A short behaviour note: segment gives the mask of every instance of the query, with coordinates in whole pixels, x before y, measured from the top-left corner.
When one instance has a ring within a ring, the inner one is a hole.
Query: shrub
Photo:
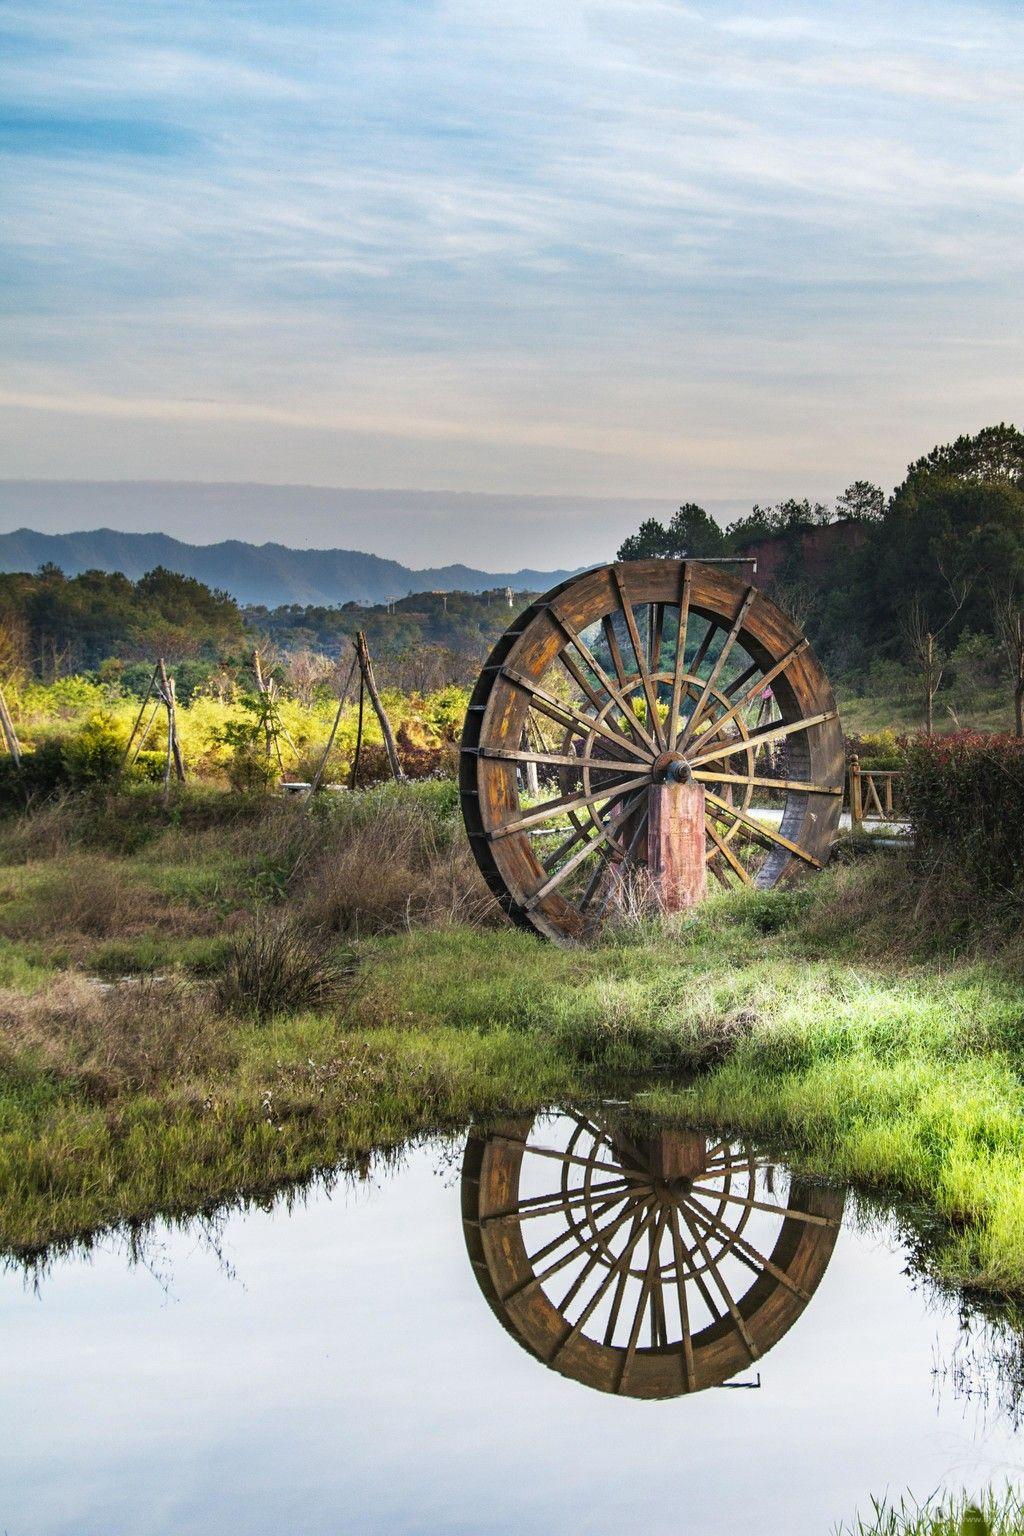
[[[963,732],[940,737],[914,739],[907,751],[907,800],[915,834],[914,860],[921,867],[943,866],[947,878],[961,884],[967,881],[977,893],[1010,892],[1024,899],[1024,742],[1011,736]]]
[[[848,755],[857,754],[862,768],[882,770],[901,769],[905,766],[908,736],[900,735],[890,728],[849,737],[847,743]]]

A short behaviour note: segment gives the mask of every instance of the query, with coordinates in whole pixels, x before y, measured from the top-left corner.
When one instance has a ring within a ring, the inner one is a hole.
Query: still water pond
[[[867,1504],[868,1495],[1015,1479],[1024,1460],[1006,1380],[1007,1340],[962,1323],[955,1308],[914,1281],[895,1230],[856,1218],[841,1193],[797,1179],[752,1149],[690,1134],[632,1137],[604,1110],[508,1123],[489,1133],[414,1148],[396,1166],[274,1208],[229,1214],[215,1228],[155,1229],[135,1257],[113,1239],[87,1258],[59,1259],[34,1283],[16,1270],[0,1276],[4,1369],[0,1384],[0,1530],[8,1536],[143,1536],[147,1533],[525,1533],[821,1533]]]

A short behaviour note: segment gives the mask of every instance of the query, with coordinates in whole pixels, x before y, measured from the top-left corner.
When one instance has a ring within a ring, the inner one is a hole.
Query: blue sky
[[[1024,14],[1018,4],[672,4],[646,0],[312,4],[9,0],[0,13],[3,351],[0,448],[8,477],[235,480],[595,497],[698,499],[721,510],[789,494],[831,497],[857,475],[893,484],[909,458],[955,433],[1024,414]],[[431,532],[438,557],[543,563],[539,548],[519,549],[511,519],[460,511]],[[582,511],[551,524],[550,564],[604,556],[608,539]]]

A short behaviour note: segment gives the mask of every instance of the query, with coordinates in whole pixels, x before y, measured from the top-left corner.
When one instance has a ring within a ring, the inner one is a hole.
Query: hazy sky
[[[8,477],[254,481],[584,497],[647,497],[737,504],[795,494],[829,497],[858,475],[893,484],[909,458],[956,433],[1024,413],[1024,11],[1013,3],[672,4],[651,0],[405,0],[166,3],[157,0],[8,0],[0,13],[4,179],[0,464]],[[493,503],[461,504],[438,527],[437,558],[542,564],[605,556],[585,510],[553,527],[550,562],[533,525],[528,549]]]

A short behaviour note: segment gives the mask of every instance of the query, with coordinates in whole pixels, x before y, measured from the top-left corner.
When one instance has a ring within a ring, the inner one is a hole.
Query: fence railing
[[[892,822],[906,819],[904,773],[899,770],[862,769],[857,754],[850,758],[848,773],[848,801],[853,828],[869,822]]]

